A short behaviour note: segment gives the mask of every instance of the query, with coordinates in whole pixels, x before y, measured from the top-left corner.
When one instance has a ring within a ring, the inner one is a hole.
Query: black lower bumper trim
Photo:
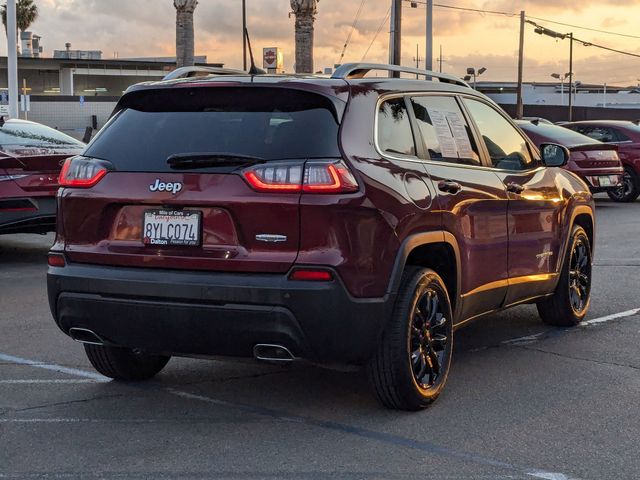
[[[339,279],[329,282],[292,282],[283,274],[241,274],[171,271],[151,269],[111,267],[70,263],[65,267],[49,267],[48,283],[50,306],[60,328],[66,333],[73,327],[92,330],[111,344],[171,355],[221,355],[251,357],[255,344],[282,345],[298,357],[320,362],[363,363],[372,355],[392,306],[391,296],[380,299],[356,299],[350,296]]]

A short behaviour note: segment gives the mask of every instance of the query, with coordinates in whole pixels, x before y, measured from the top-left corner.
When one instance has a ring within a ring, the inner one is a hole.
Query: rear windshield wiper
[[[266,162],[266,160],[260,157],[239,154],[221,153],[182,153],[168,156],[167,163],[171,169],[181,170],[194,169],[212,167],[235,166],[244,166],[253,165]]]

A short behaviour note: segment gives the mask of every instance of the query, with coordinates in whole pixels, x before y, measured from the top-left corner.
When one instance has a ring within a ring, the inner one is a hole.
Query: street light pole
[[[433,0],[427,0],[426,7],[426,44],[425,65],[425,69],[431,71],[433,70]]]
[[[7,15],[8,63],[8,86],[9,118],[18,118],[19,114],[18,103],[18,79],[17,56],[17,29],[16,6],[16,0],[7,0],[6,9]]]
[[[389,51],[390,57],[390,64],[395,65],[401,65],[401,36],[402,14],[402,0],[392,0],[391,14],[390,43],[390,47]],[[391,76],[395,77],[399,77],[398,72],[392,72]]]
[[[524,39],[525,17],[525,12],[524,10],[520,12],[520,26],[519,49],[518,72],[517,98],[516,113],[516,118],[520,119],[524,116],[523,95],[523,73]]]
[[[573,103],[572,99],[573,93],[572,95],[573,83],[573,33],[568,34],[570,41],[570,46],[569,69],[569,87],[570,85],[569,94],[568,119],[570,123],[572,120],[572,115]]]
[[[247,71],[247,52],[246,31],[247,27],[246,8],[246,0],[242,0],[242,21],[243,27],[242,31],[243,43],[243,67],[244,71]]]

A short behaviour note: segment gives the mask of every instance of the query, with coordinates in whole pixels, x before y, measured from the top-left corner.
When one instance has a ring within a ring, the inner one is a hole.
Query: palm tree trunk
[[[190,66],[194,65],[194,12],[197,5],[197,0],[174,0],[174,5],[176,9],[176,61],[177,67]]]
[[[296,73],[313,73],[314,69],[313,50],[314,52],[314,26],[315,16],[317,12],[317,0],[291,0],[291,6],[296,17],[295,24],[295,49]]]

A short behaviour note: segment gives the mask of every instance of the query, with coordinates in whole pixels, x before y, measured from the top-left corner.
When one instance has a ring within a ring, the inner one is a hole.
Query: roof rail
[[[388,64],[352,63],[348,63],[342,65],[336,69],[331,78],[338,79],[363,78],[370,70],[378,70],[392,72],[407,73],[424,76],[428,78],[437,78],[440,82],[449,83],[470,88],[470,85],[463,80],[451,75],[425,70],[414,68]]]
[[[170,80],[182,78],[186,78],[200,76],[197,74],[206,75],[246,75],[248,73],[240,70],[229,69],[217,67],[193,66],[187,66],[175,69],[164,77],[163,80]]]

